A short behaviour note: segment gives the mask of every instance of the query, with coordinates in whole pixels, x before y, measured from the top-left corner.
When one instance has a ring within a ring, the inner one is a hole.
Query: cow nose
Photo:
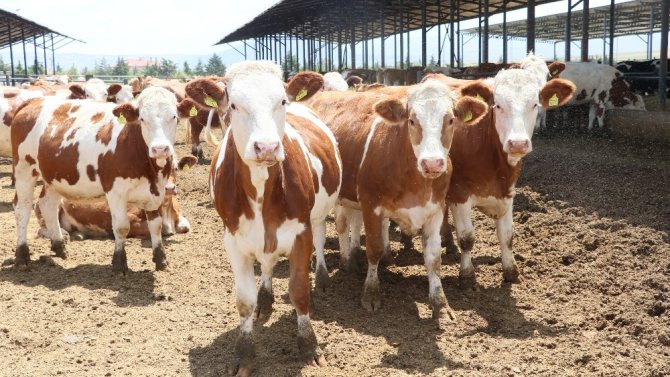
[[[167,158],[169,155],[169,146],[165,145],[157,145],[151,147],[151,151],[154,157],[157,158]]]
[[[442,173],[444,170],[445,160],[441,158],[435,158],[431,159],[421,159],[420,163],[424,173],[429,174],[433,174]]]
[[[276,160],[276,154],[279,149],[279,142],[263,143],[265,142],[254,142],[254,149],[258,159],[261,160]]]
[[[512,153],[518,154],[527,153],[529,149],[530,143],[531,142],[527,139],[523,140],[509,140],[508,145],[509,143],[509,152]]]

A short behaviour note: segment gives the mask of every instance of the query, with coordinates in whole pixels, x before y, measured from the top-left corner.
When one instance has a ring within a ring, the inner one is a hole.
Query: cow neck
[[[250,166],[244,162],[234,144],[232,133],[230,136],[232,143],[233,165],[234,177],[237,177],[234,184],[237,191],[244,194],[249,200],[256,201],[262,198],[271,191],[273,187],[278,181],[281,186],[281,162],[269,167],[262,167]]]
[[[456,128],[450,156],[454,167],[454,172],[449,192],[450,200],[459,203],[464,202],[470,194],[481,196],[493,196],[497,198],[511,197],[513,193],[513,187],[519,176],[523,162],[521,159],[514,167],[507,162],[507,154],[503,149],[495,124],[495,115],[492,111],[474,126],[461,125]],[[464,193],[464,187],[473,192]]]

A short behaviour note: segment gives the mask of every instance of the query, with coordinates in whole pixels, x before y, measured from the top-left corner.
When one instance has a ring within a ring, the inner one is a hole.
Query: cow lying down
[[[77,201],[64,199],[59,209],[59,219],[62,231],[68,233],[71,239],[82,240],[86,238],[114,238],[113,234],[111,212],[106,200]],[[183,214],[177,197],[178,193],[173,174],[166,186],[165,198],[160,208],[161,216],[163,220],[162,235],[166,236],[190,232],[190,222]],[[128,215],[130,226],[128,237],[146,239],[150,237],[149,225],[146,212],[134,205],[128,205]],[[40,225],[36,236],[43,238],[48,238],[47,228],[38,203],[35,207],[35,214]],[[193,167],[197,162],[197,158],[193,156],[185,156],[179,162],[180,170],[185,166]]]

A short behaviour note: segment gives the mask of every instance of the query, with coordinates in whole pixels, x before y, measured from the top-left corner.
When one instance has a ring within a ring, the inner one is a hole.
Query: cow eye
[[[451,118],[449,121],[449,125],[453,125],[454,119],[455,118]]]
[[[410,125],[414,126],[415,122],[411,119],[409,121]]]
[[[538,104],[535,104],[534,103],[533,108],[537,108]]]
[[[231,103],[230,107],[231,107],[232,110],[236,110],[236,108],[235,104]]]
[[[142,118],[139,119],[141,120],[139,121],[144,122],[144,119]]]
[[[281,101],[283,102],[281,103],[282,105],[283,106],[287,104],[287,100],[285,99]]]
[[[176,120],[177,118],[177,117],[175,114],[173,117],[173,120]]]

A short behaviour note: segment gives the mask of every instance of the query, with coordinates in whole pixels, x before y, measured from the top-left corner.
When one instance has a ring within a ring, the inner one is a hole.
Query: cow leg
[[[381,296],[380,285],[378,275],[378,270],[379,262],[383,253],[383,238],[382,233],[383,229],[382,224],[384,219],[379,215],[375,214],[371,209],[363,209],[363,219],[366,231],[366,251],[368,262],[368,267],[362,299],[362,305],[369,311],[375,311],[379,309],[381,305]]]
[[[454,241],[452,229],[449,223],[449,212],[448,207],[445,211],[441,228],[440,232],[443,239],[442,242],[442,246],[446,248],[448,252],[455,253],[457,252],[457,248]]]
[[[361,252],[360,247],[360,232],[362,224],[361,211],[340,206],[336,208],[336,225],[338,233],[341,253],[340,268],[344,270],[353,272],[359,270],[358,257]]]
[[[255,347],[253,339],[253,318],[257,301],[253,264],[253,259],[245,255],[237,248],[232,235],[226,232],[224,239],[224,245],[227,252],[234,277],[235,285],[236,303],[240,319],[239,333],[235,345],[235,350],[237,359],[237,371],[236,376],[250,376],[252,371],[255,355]]]
[[[299,353],[309,365],[318,366],[325,366],[326,362],[322,351],[319,346],[311,324],[309,313],[310,301],[310,293],[309,270],[312,245],[312,235],[310,229],[306,229],[303,233],[297,236],[291,252],[289,256],[290,272],[289,287],[289,296],[297,314],[298,332],[298,343]]]
[[[462,288],[472,288],[476,286],[476,279],[474,267],[471,260],[471,253],[474,245],[475,237],[474,227],[471,216],[472,207],[469,201],[461,204],[450,205],[450,209],[453,215],[461,254],[461,262],[459,274],[459,283]]]
[[[254,319],[263,323],[269,319],[273,310],[272,306],[274,302],[273,287],[272,289],[273,270],[277,260],[274,256],[268,255],[267,260],[261,260],[261,273],[260,284],[257,295],[257,304],[254,313]]]
[[[338,238],[340,251],[340,268],[345,269],[348,267],[351,252],[350,247],[349,219],[346,213],[347,210],[343,207],[338,205],[335,210],[335,220],[336,230],[338,234]]]
[[[596,114],[598,110],[601,106],[600,104],[591,104],[589,108],[589,119],[587,127],[588,130],[591,130],[596,119]]]
[[[521,281],[519,273],[512,250],[513,232],[513,200],[509,200],[507,211],[504,215],[496,220],[496,233],[500,244],[502,255],[503,278],[505,282],[518,283]]]
[[[159,209],[154,211],[146,211],[146,214],[148,222],[148,227],[151,239],[153,256],[152,260],[155,264],[156,271],[162,271],[168,269],[168,264],[162,242],[162,232],[163,220]]]
[[[605,106],[604,104],[600,104],[596,112],[596,118],[598,125],[600,129],[603,129],[604,125]]]
[[[313,244],[316,255],[316,275],[315,284],[317,290],[325,291],[329,284],[329,276],[324,254],[324,247],[326,239],[326,229],[325,218],[312,221],[313,240]]]
[[[204,158],[202,147],[200,144],[200,134],[203,128],[201,124],[195,123],[195,124],[189,120],[190,128],[190,134],[192,145],[192,154],[200,159]]]
[[[381,263],[387,266],[394,265],[395,261],[391,251],[389,238],[390,222],[390,218],[384,218],[382,225],[382,229],[383,249],[383,253]]]
[[[51,241],[51,249],[56,255],[58,257],[65,259],[67,258],[63,236],[60,225],[59,217],[59,213],[61,201],[61,197],[52,187],[45,185],[43,190],[43,194],[38,201],[38,204],[46,226],[48,235]]]
[[[27,242],[27,230],[31,212],[34,187],[35,187],[35,178],[32,176],[30,166],[25,163],[20,161],[17,165],[15,171],[15,188],[16,190],[14,200],[15,217],[17,226],[17,246],[15,252],[15,266],[26,265],[30,264],[30,254]]]
[[[115,239],[115,247],[112,262],[112,269],[114,273],[122,273],[125,275],[128,271],[127,258],[125,248],[125,241],[130,229],[130,225],[127,210],[127,202],[125,198],[120,195],[111,193],[107,195],[108,205],[109,205],[112,219],[112,226]]]
[[[440,276],[441,264],[441,240],[440,233],[443,217],[441,212],[432,216],[424,225],[422,229],[422,238],[424,261],[426,266],[429,285],[429,301],[432,311],[433,318],[439,318],[443,308],[449,309],[442,285]],[[453,317],[450,310],[446,310],[449,315]]]

